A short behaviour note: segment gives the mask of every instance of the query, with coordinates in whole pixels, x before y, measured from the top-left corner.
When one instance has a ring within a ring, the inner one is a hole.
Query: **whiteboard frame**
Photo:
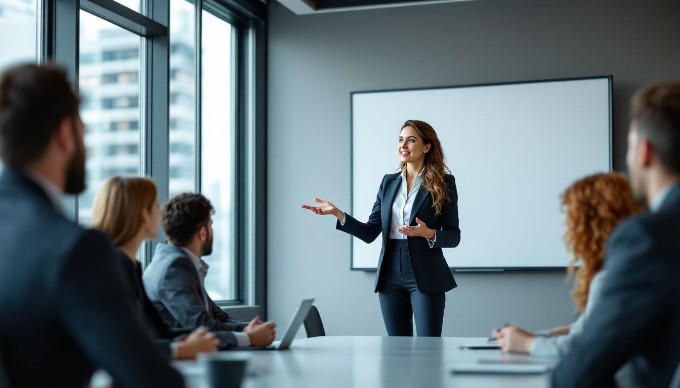
[[[612,117],[613,101],[613,75],[562,78],[504,82],[496,83],[481,83],[419,88],[386,89],[354,91],[350,92],[350,190],[350,214],[354,214],[354,108],[354,96],[362,94],[367,94],[397,92],[420,91],[468,88],[545,83],[591,80],[606,80],[608,84],[608,151],[609,171],[613,171],[613,121]],[[566,262],[564,266],[514,266],[492,267],[449,267],[454,272],[489,273],[512,271],[545,272],[564,272],[566,268]],[[375,272],[378,267],[359,267],[354,265],[354,243],[366,244],[362,241],[355,241],[355,237],[350,236],[350,271]],[[408,117],[403,120],[418,118]]]

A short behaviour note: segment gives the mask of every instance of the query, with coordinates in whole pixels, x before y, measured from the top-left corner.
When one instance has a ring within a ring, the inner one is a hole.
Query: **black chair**
[[[325,332],[321,318],[318,310],[315,306],[311,306],[311,308],[303,322],[305,329],[308,338],[322,336],[326,336]]]

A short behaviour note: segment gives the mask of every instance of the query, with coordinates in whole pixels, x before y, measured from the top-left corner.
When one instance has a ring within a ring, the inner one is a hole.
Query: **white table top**
[[[382,388],[417,387],[435,388],[440,387],[513,387],[540,388],[549,387],[549,373],[513,375],[503,374],[451,374],[453,364],[476,363],[480,360],[517,361],[535,361],[554,365],[554,360],[544,359],[533,359],[529,356],[504,354],[498,350],[460,350],[460,344],[487,344],[487,339],[480,338],[357,337],[328,336],[295,340],[291,348],[284,351],[250,351],[249,372],[241,388],[262,388],[266,387],[285,388],[349,388],[378,387]],[[175,362],[176,367],[186,376],[188,387],[205,388],[202,364],[195,362]]]

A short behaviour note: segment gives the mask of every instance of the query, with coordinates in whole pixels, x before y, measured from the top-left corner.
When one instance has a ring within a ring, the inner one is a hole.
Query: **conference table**
[[[485,373],[459,374],[450,372],[454,365],[477,363],[547,364],[554,365],[554,359],[533,359],[527,355],[506,354],[494,349],[475,350],[461,349],[461,345],[488,344],[486,338],[449,337],[445,338],[406,337],[325,336],[320,337],[296,339],[289,350],[269,351],[228,351],[241,353],[248,352],[248,372],[241,388],[349,388],[356,387],[395,388],[480,387],[514,387],[537,388],[549,387],[549,373],[515,374]],[[202,388],[206,387],[204,366],[199,362],[181,361],[173,364],[184,374],[188,387]]]

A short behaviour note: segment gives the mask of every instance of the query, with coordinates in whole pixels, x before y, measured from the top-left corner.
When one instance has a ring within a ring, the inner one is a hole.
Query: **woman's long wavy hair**
[[[415,129],[422,139],[425,144],[430,144],[430,149],[425,155],[423,181],[423,186],[429,191],[433,198],[433,208],[437,216],[441,215],[443,206],[450,201],[448,187],[444,178],[446,173],[451,173],[445,163],[445,158],[441,144],[434,129],[428,123],[418,120],[407,120],[400,129],[400,131],[409,126]],[[403,161],[399,166],[402,171],[406,168],[406,164]]]
[[[588,294],[592,278],[602,269],[605,252],[606,242],[610,234],[617,224],[627,217],[643,209],[634,199],[631,187],[625,176],[619,173],[598,173],[581,179],[573,183],[562,195],[562,205],[566,212],[566,230],[564,238],[568,250],[574,255],[568,266],[568,277],[576,276],[574,288],[571,294],[575,300],[579,311],[583,313],[587,304]],[[580,268],[575,268],[580,264]]]

